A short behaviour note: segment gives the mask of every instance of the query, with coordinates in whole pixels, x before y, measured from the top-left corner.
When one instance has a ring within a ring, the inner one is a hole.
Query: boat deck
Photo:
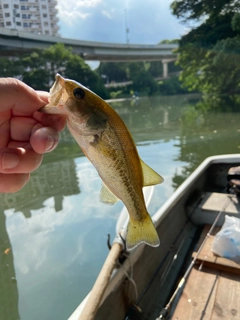
[[[240,292],[240,265],[231,260],[216,256],[211,250],[214,235],[221,229],[217,226],[213,231],[212,235],[208,236],[206,241],[199,254],[197,255],[197,251],[200,247],[202,242],[206,237],[211,226],[205,225],[202,232],[196,252],[193,253],[193,258],[197,256],[197,260],[188,277],[180,298],[171,318],[173,320],[203,320],[230,319],[235,320],[240,318],[240,306],[239,302]],[[218,197],[218,194],[208,194],[206,199],[201,202],[201,210],[211,210],[211,206],[216,207],[216,203],[220,204],[217,198],[223,200],[223,196]],[[230,203],[231,213],[239,213],[238,208]],[[238,202],[233,195],[233,201]],[[230,196],[225,194],[225,198]],[[208,200],[208,205],[205,204]]]

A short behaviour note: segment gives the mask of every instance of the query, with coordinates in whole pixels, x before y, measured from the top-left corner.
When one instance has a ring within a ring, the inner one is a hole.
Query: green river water
[[[32,174],[31,179],[27,186],[16,194],[0,195],[0,320],[66,320],[91,288],[108,253],[107,242],[107,234],[114,238],[117,219],[123,206],[120,202],[113,206],[108,206],[99,202],[99,191],[101,187],[101,181],[95,169],[83,154],[66,129],[61,135],[61,142],[55,151],[46,155],[40,168]],[[219,154],[236,153],[240,152],[240,113],[223,112],[202,113],[189,108],[197,102],[198,96],[181,96],[144,98],[137,100],[126,100],[111,103],[126,123],[134,138],[141,158],[165,178],[163,185],[156,186],[149,211],[152,215],[185,179],[207,156]]]

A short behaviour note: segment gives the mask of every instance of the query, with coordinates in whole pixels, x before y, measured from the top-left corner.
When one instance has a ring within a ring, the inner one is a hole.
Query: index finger
[[[0,105],[0,112],[4,112],[12,109],[13,114],[19,116],[30,116],[36,111],[43,106],[46,105],[46,101],[40,98],[36,91],[21,81],[17,79],[13,78],[0,78],[0,94],[1,98]]]

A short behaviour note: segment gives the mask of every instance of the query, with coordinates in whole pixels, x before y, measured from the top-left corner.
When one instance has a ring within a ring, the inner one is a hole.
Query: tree
[[[167,40],[169,39],[165,39],[161,41],[160,40],[159,44],[178,44],[179,43],[179,39]]]
[[[30,55],[20,58],[19,63],[21,63],[22,69],[22,73],[21,80],[29,85],[35,89],[49,91],[50,81],[52,81],[50,73],[48,68],[47,67],[47,63],[45,59],[44,58],[42,51],[38,50],[36,51],[31,53]]]
[[[141,70],[139,73],[135,74],[135,75],[133,78],[133,87],[134,91],[146,93],[147,95],[151,95],[158,91],[158,87],[157,82],[156,82],[150,74],[150,73],[145,70]]]
[[[1,59],[1,76],[10,76],[17,77],[32,87],[37,90],[44,90],[48,91],[55,79],[56,73],[60,73],[64,77],[75,80],[81,83],[104,98],[108,98],[109,95],[101,79],[96,72],[92,71],[80,56],[73,54],[71,49],[66,47],[62,44],[58,43],[49,47],[49,48],[42,50],[36,50],[30,54],[20,57],[17,59]]]
[[[79,82],[93,91],[99,95],[104,99],[109,98],[109,94],[104,85],[100,77],[97,73],[92,71],[88,65],[84,62],[82,58],[77,55],[71,55],[66,64],[64,73],[67,78],[73,79]]]
[[[232,0],[201,0],[197,1],[191,0],[175,0],[171,5],[172,11],[178,18],[183,18],[185,22],[191,20],[195,20],[199,26],[194,28],[179,41],[179,50],[178,48],[179,58],[178,63],[183,70],[180,77],[184,85],[191,90],[199,90],[204,94],[204,98],[212,101],[213,104],[223,97],[233,99],[233,96],[240,93],[240,50],[239,52],[240,37],[239,16],[240,2]]]
[[[118,63],[114,62],[100,63],[100,65],[97,70],[97,72],[100,76],[104,76],[108,82],[119,82],[132,81],[133,79],[139,72],[146,71],[153,77],[159,77],[161,76],[163,71],[162,62],[160,61],[152,61],[148,62],[120,62]]]
[[[207,18],[214,19],[219,16],[227,13],[238,12],[240,8],[240,2],[233,0],[201,0],[197,1],[193,0],[174,0],[171,5],[172,13],[179,18],[183,18],[185,22],[186,21],[191,20],[199,20]]]
[[[106,78],[106,82],[112,82],[110,81],[121,82],[126,81],[128,80],[127,69],[127,63],[106,62],[104,63],[103,63],[101,62],[97,70],[97,72],[101,77]]]
[[[159,81],[159,93],[162,95],[171,95],[184,94],[188,93],[188,91],[187,89],[182,87],[181,82],[180,82],[178,77],[177,76],[173,76],[173,77]]]
[[[11,58],[0,57],[0,66],[1,64],[0,73],[0,77],[19,77],[20,74],[21,76],[22,70],[21,63],[20,65],[18,59],[14,58],[9,59]]]

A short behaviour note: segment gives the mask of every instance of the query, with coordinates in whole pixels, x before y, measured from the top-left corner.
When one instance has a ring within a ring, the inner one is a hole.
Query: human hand
[[[48,103],[48,93],[35,91],[24,83],[14,78],[0,78],[0,193],[6,193],[15,192],[19,190],[28,182],[31,172],[38,168],[41,163],[44,153],[51,151],[56,147],[59,141],[59,136],[58,131],[61,131],[65,125],[65,119],[61,116],[44,114],[36,111]]]

